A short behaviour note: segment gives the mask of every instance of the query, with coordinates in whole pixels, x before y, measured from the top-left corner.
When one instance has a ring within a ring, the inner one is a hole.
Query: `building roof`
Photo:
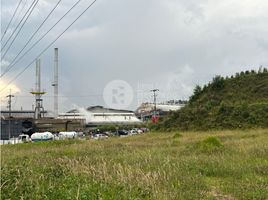
[[[114,124],[132,124],[141,123],[141,121],[136,117],[134,112],[129,110],[120,110],[108,108],[105,108],[101,106],[95,106],[85,109],[74,109],[66,113],[63,113],[59,114],[59,118],[66,119],[85,119],[87,124],[90,125],[95,125]]]
[[[34,111],[32,110],[12,110],[11,112],[11,116],[14,118],[33,118],[34,116]],[[9,117],[9,111],[7,110],[1,110],[1,118],[5,118]],[[43,112],[46,116],[48,113],[47,111],[41,111],[42,114]]]
[[[86,110],[89,112],[94,113],[132,113],[134,112],[130,110],[114,109],[110,108],[106,108],[102,106],[90,106],[92,107],[88,107]],[[67,112],[68,113],[79,113],[79,109],[74,109]]]
[[[172,111],[176,111],[182,108],[185,105],[180,105],[176,104],[178,105],[162,104],[156,104],[156,109],[160,111],[167,112]],[[149,112],[153,111],[154,109],[154,104],[150,103],[144,103],[142,104],[137,108],[136,113]]]

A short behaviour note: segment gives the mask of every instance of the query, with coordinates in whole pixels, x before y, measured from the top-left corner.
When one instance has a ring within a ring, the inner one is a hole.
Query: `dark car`
[[[126,130],[118,130],[118,134],[121,135],[128,135],[128,131]]]

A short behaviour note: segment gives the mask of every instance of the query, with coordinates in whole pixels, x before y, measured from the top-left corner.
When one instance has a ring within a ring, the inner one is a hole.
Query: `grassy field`
[[[178,199],[268,199],[268,130],[251,130],[247,131],[226,131],[208,132],[152,133],[124,138],[111,138],[101,141],[87,141],[75,140],[13,145],[1,147],[1,199],[49,199],[53,200],[78,199],[165,199],[169,200]]]

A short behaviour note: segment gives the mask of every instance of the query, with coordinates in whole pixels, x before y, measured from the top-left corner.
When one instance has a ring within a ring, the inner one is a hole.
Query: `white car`
[[[73,131],[74,132],[59,132],[58,137],[61,139],[73,139],[77,137],[77,133]]]
[[[100,134],[102,133],[98,134],[95,134],[91,136],[91,138],[96,140],[99,139],[104,139],[108,138],[108,136],[104,134]]]
[[[29,142],[30,140],[30,139],[29,135],[23,134],[21,134],[21,136],[20,134],[18,138],[19,142],[20,143]]]
[[[129,131],[130,135],[134,135],[138,134],[138,131],[134,129],[133,129]]]
[[[144,131],[140,129],[138,129],[138,133],[140,134],[145,132]]]

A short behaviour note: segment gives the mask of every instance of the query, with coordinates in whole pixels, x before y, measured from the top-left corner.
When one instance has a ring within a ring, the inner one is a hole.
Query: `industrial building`
[[[17,111],[11,110],[11,101],[14,96],[10,93],[8,103],[9,109],[5,111],[1,111],[1,140],[7,140],[14,137],[18,137],[21,133],[31,135],[35,132],[43,132],[48,131],[54,133],[62,131],[86,131],[86,129],[95,128],[101,125],[133,125],[140,124],[141,120],[136,117],[134,112],[129,110],[122,110],[107,108],[100,106],[93,106],[86,109],[75,109],[65,113],[58,114],[58,85],[59,87],[58,78],[58,49],[54,48],[54,79],[52,85],[54,89],[54,108],[53,112],[47,112],[43,106],[43,101],[42,96],[46,94],[45,90],[41,89],[41,59],[36,59],[36,77],[35,88],[30,93],[35,97],[35,105],[34,110],[23,111],[23,110]]]
[[[70,130],[82,130],[85,126],[85,120],[74,119],[70,120],[71,119],[56,119],[52,118],[50,113],[46,111],[42,111],[41,114],[44,117],[37,119],[35,117],[35,111],[28,111],[1,111],[1,140],[8,140],[9,138],[18,137],[20,134],[25,133],[30,135],[34,132],[42,132],[46,131],[55,132]]]
[[[59,119],[67,119],[71,120],[78,119],[84,119],[86,122],[86,126],[89,127],[96,127],[102,125],[107,125],[111,124],[120,125],[132,125],[139,124],[142,122],[136,117],[134,112],[129,110],[120,110],[116,109],[106,108],[102,106],[93,106],[86,109],[75,109],[68,112],[59,114]]]
[[[10,112],[11,111],[5,110],[0,112],[1,116],[1,140],[5,140],[9,139],[9,133],[11,138],[14,137],[18,137],[22,132],[23,127],[22,126],[23,121],[28,120],[30,120],[34,118],[35,111],[31,110],[14,110]],[[46,116],[48,115],[47,111],[42,111],[42,115]],[[10,130],[9,128],[10,126]]]
[[[156,112],[157,116],[163,116],[167,114],[172,111],[176,111],[180,109],[185,105],[183,104],[168,104],[170,103],[162,104],[158,104],[154,105],[153,103],[143,103],[136,109],[135,113],[138,118],[142,121],[146,121],[152,119],[153,116],[155,111],[154,109],[156,108]]]
[[[49,113],[44,109],[42,95],[45,95],[47,93],[41,89],[41,60],[39,59],[36,60],[36,79],[35,88],[30,92],[35,98],[35,105],[34,110],[28,111],[22,111],[24,110],[16,111],[11,110],[11,100],[14,96],[11,94],[7,96],[9,98],[8,103],[8,111],[1,111],[1,140],[5,140],[9,139],[13,137],[17,137],[22,133],[30,135],[36,132],[41,132],[46,131],[55,132],[73,130],[83,130],[85,126],[85,121],[81,119],[57,119],[58,107],[58,48],[54,48],[54,80],[52,85],[54,88],[54,109],[53,113]]]

